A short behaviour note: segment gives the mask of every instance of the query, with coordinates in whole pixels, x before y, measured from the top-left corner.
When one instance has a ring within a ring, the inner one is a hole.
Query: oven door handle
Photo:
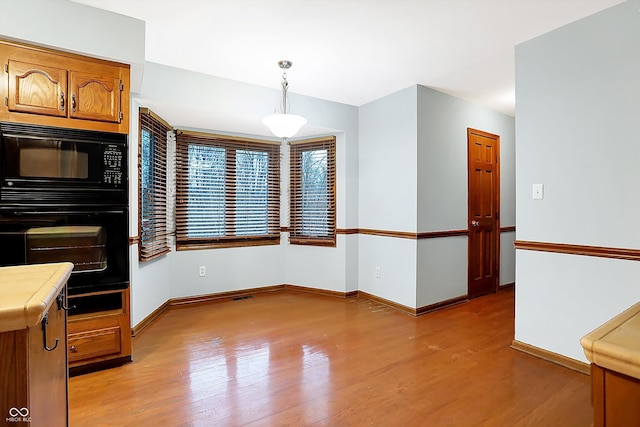
[[[122,214],[127,211],[124,209],[117,209],[115,210],[90,210],[82,211],[84,210],[76,211],[37,211],[39,210],[31,211],[13,211],[12,214],[16,216],[25,215],[23,216],[46,215],[82,215],[91,214],[95,215],[104,214]]]

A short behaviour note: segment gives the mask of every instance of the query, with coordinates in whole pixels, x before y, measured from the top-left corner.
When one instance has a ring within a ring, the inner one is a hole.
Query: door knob
[[[479,225],[479,221],[473,220],[472,219],[471,224],[472,226],[477,227]]]

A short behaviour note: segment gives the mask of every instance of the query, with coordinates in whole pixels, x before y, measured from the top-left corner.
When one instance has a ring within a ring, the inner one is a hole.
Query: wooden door
[[[468,248],[468,296],[473,298],[497,291],[499,283],[499,241],[500,237],[499,216],[499,136],[468,128],[468,227],[469,231]]]
[[[70,95],[69,118],[80,119],[119,123],[121,119],[120,115],[121,97],[121,82],[118,68],[105,66],[93,73],[89,72],[71,71],[69,81]]]
[[[67,116],[67,70],[55,67],[39,65],[32,63],[18,61],[9,59],[7,66],[9,78],[7,106],[10,111],[30,113],[44,115],[63,117]]]

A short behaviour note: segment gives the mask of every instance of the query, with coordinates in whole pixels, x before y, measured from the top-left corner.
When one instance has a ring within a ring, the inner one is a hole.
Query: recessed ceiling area
[[[146,22],[145,60],[276,89],[279,87],[281,71],[276,64],[279,59],[289,59],[294,63],[288,74],[290,92],[342,103],[359,106],[415,84],[424,85],[510,115],[515,115],[514,46],[520,43],[619,3],[624,0],[72,0],[79,3],[140,19]]]

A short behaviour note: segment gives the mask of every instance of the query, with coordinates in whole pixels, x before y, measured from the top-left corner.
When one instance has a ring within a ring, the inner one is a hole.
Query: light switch
[[[536,200],[542,200],[544,197],[544,185],[542,184],[533,184],[533,199]]]

